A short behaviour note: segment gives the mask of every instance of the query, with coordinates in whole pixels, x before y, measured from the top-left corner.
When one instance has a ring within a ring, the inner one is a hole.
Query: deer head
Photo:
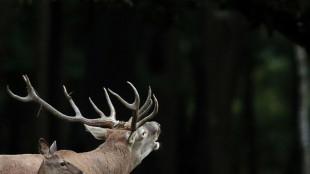
[[[24,74],[23,78],[26,84],[28,95],[23,97],[13,94],[7,86],[8,91],[11,96],[16,99],[23,102],[29,102],[33,101],[40,104],[44,108],[54,115],[62,119],[72,122],[78,122],[83,123],[87,130],[97,139],[102,140],[106,140],[106,143],[113,141],[120,143],[128,148],[132,155],[133,161],[132,166],[133,168],[139,164],[150,152],[159,148],[159,143],[157,142],[160,132],[160,125],[156,122],[148,122],[158,113],[158,102],[155,95],[152,95],[151,88],[149,87],[147,99],[144,104],[140,107],[140,99],[139,94],[134,86],[129,81],[128,83],[134,92],[135,98],[134,103],[129,103],[122,98],[116,93],[109,89],[103,88],[110,110],[110,115],[106,116],[94,103],[89,97],[89,100],[94,109],[100,116],[100,118],[92,119],[88,119],[83,116],[70,95],[68,93],[64,85],[63,87],[64,93],[75,113],[75,116],[69,116],[62,113],[57,110],[42,99],[38,95],[34,89],[28,77]],[[116,112],[109,96],[108,91],[114,96],[126,107],[132,111],[132,115],[128,121],[120,121],[116,119]],[[152,106],[154,102],[153,112],[149,113]]]
[[[38,144],[39,152],[44,156],[43,161],[39,169],[38,174],[82,174],[83,172],[76,167],[70,163],[64,160],[64,158],[60,156],[55,154],[56,150],[57,152],[57,148],[56,141],[54,141],[52,145],[49,147],[48,143],[43,139],[41,137]]]

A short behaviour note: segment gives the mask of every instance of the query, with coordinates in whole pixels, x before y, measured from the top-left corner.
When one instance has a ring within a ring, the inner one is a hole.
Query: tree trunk
[[[299,77],[299,87],[298,114],[298,119],[299,135],[302,154],[302,168],[303,174],[310,174],[310,159],[309,132],[308,103],[309,105],[308,97],[309,93],[308,86],[308,73],[307,54],[305,50],[305,49],[300,46],[296,46],[296,53],[297,69]]]

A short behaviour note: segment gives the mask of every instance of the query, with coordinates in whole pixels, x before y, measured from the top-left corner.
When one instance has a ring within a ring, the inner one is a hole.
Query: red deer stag
[[[23,78],[26,84],[28,93],[27,97],[21,97],[13,94],[8,87],[9,94],[14,98],[23,102],[29,102],[33,101],[39,104],[54,115],[62,119],[72,122],[78,122],[83,123],[86,129],[97,139],[106,141],[94,150],[87,152],[79,153],[69,150],[62,150],[55,152],[87,174],[128,174],[151,152],[159,148],[159,143],[157,142],[160,132],[160,125],[156,122],[148,122],[158,113],[158,103],[156,97],[152,95],[151,88],[149,88],[148,95],[145,103],[140,108],[140,97],[135,87],[129,82],[128,83],[134,91],[135,99],[133,103],[128,103],[117,94],[109,89],[107,90],[119,100],[123,104],[132,111],[133,115],[128,121],[118,121],[116,118],[116,112],[106,89],[104,88],[105,95],[111,112],[110,116],[107,116],[101,111],[97,107],[89,97],[89,99],[94,109],[100,116],[100,118],[94,119],[88,119],[83,116],[67,91],[64,86],[64,93],[72,107],[76,115],[74,116],[69,116],[60,112],[39,97],[32,86],[28,77],[24,74]],[[5,164],[12,162],[16,163],[18,167],[28,167],[29,165],[24,165],[24,159],[27,158],[33,166],[39,166],[42,161],[42,159],[34,155],[22,156],[18,155],[6,157],[5,155],[0,157],[0,172],[3,166],[5,169]],[[151,108],[154,102],[154,109],[149,115],[145,116]],[[17,170],[12,166],[11,166],[12,170]]]
[[[83,172],[70,163],[64,160],[63,157],[60,156],[55,154],[56,150],[57,152],[57,148],[56,141],[54,141],[52,145],[49,147],[48,143],[43,139],[41,138],[39,141],[38,145],[39,151],[44,157],[41,165],[38,171],[38,174],[83,174]]]

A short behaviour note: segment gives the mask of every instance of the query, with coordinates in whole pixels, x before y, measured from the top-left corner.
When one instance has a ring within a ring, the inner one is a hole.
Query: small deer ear
[[[39,139],[38,147],[40,154],[41,154],[46,158],[53,156],[51,155],[49,146],[47,142],[42,138]]]
[[[50,151],[51,155],[55,155],[54,154],[57,150],[57,144],[55,140],[52,145],[51,145],[49,149],[50,149]]]
[[[85,124],[84,125],[87,131],[91,133],[96,139],[101,140],[106,140],[107,136],[107,129],[98,127],[89,126]]]

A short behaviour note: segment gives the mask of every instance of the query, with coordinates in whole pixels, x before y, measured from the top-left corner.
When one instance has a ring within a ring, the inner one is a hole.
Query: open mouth
[[[155,143],[153,149],[154,150],[158,150],[160,146],[160,143],[157,141],[160,133],[160,129],[159,128],[157,139],[156,137]]]
[[[153,150],[158,150],[160,146],[160,143],[159,142],[155,142],[155,144],[153,148]]]
[[[158,135],[155,141],[155,143],[154,150],[158,150],[160,146],[160,143],[158,142],[157,141],[160,134],[161,133],[160,124],[158,124],[158,130],[157,135]]]
[[[160,146],[160,143],[158,141],[159,136],[161,132],[160,125],[159,123],[155,122],[148,122],[150,123],[145,125],[145,126],[151,133],[152,134],[155,136],[156,136],[154,141],[153,144],[153,150],[158,150]]]

